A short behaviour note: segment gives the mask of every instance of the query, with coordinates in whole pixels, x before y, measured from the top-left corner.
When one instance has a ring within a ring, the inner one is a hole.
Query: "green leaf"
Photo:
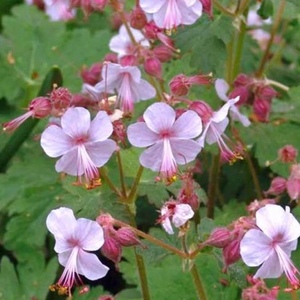
[[[262,19],[267,19],[273,15],[273,4],[271,0],[263,0],[257,13]]]

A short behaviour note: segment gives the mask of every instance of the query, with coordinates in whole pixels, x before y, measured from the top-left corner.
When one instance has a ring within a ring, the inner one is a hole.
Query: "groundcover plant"
[[[195,300],[229,300],[298,299],[300,295],[300,251],[297,246],[300,230],[300,164],[298,158],[300,141],[300,0],[0,0],[0,118],[2,125],[0,144],[0,299],[48,300],[56,299],[109,300]]]

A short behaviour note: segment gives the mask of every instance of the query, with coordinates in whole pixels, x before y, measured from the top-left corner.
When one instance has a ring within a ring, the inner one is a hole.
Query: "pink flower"
[[[172,180],[177,170],[177,164],[183,165],[195,159],[201,148],[192,138],[196,137],[201,133],[202,127],[201,120],[194,111],[185,111],[177,120],[175,110],[165,103],[155,103],[148,107],[143,116],[145,122],[140,122],[133,124],[128,127],[128,139],[133,146],[140,147],[150,147],[144,151],[140,157],[140,161],[141,165],[154,171],[159,171],[166,180]]]
[[[67,21],[74,18],[76,13],[74,9],[70,10],[70,4],[68,0],[44,0],[45,4],[45,11],[52,21],[58,21],[62,20],[63,21]]]
[[[143,100],[151,99],[155,96],[156,92],[153,86],[146,81],[141,78],[141,71],[135,66],[122,66],[118,64],[112,63],[107,63],[102,70],[102,78],[104,79],[93,87],[89,85],[84,85],[84,89],[91,93],[98,98],[101,94],[106,93],[114,93],[115,88],[118,93],[117,99],[120,105],[122,110],[126,112],[132,112],[133,110],[134,103]]]
[[[218,95],[220,99],[226,102],[230,101],[229,100],[229,97],[225,94],[228,92],[229,88],[229,86],[225,80],[221,79],[217,79],[215,82],[215,88]],[[230,114],[233,120],[237,120],[241,122],[243,126],[248,127],[251,123],[247,117],[240,113],[238,107],[234,104],[233,103],[230,107]]]
[[[281,276],[284,271],[290,283],[294,287],[299,286],[299,281],[295,274],[299,273],[290,258],[292,251],[296,249],[297,245],[297,240],[300,235],[300,225],[293,215],[290,212],[290,208],[286,207],[285,211],[282,207],[273,204],[268,204],[256,212],[256,222],[258,229],[250,229],[244,236],[241,241],[240,249],[242,258],[246,265],[253,267],[261,265],[260,267],[254,276],[254,278],[277,278]]]
[[[119,30],[119,34],[115,36],[110,40],[109,45],[110,50],[117,53],[119,58],[126,55],[130,55],[135,54],[136,51],[138,46],[133,44],[131,39],[126,29],[125,25],[122,25]],[[137,43],[141,46],[146,47],[150,47],[150,43],[149,42],[141,32],[140,30],[135,30],[137,29],[130,28],[130,30],[136,42]]]
[[[72,210],[68,208],[63,207],[50,211],[46,223],[48,230],[55,236],[55,245],[54,249],[58,254],[59,263],[65,268],[57,284],[51,286],[51,290],[58,290],[58,293],[66,294],[70,294],[72,286],[79,283],[82,284],[79,274],[83,275],[90,280],[96,280],[105,276],[109,269],[99,261],[96,255],[87,251],[97,251],[104,243],[103,230],[101,226],[95,221],[82,218],[76,220]]]
[[[174,234],[173,228],[172,227],[172,223],[177,228],[178,228],[183,225],[190,219],[194,216],[194,213],[190,205],[186,204],[179,204],[175,201],[169,201],[165,203],[165,204],[161,209],[161,216],[158,222],[162,224],[162,226],[167,233],[170,234]]]
[[[154,0],[156,1],[148,0],[140,0],[140,5],[143,10],[147,13],[151,15],[154,21],[158,27],[163,28],[167,30],[172,30],[181,24],[188,25],[195,23],[198,18],[202,15],[202,3],[198,0]]]
[[[107,114],[103,111],[99,111],[91,123],[89,111],[84,108],[78,107],[74,108],[69,108],[61,118],[61,127],[56,125],[50,125],[43,133],[41,137],[41,146],[49,157],[61,157],[57,162],[55,167],[57,172],[64,172],[70,175],[79,176],[79,183],[81,183],[81,177],[84,173],[87,188],[92,188],[99,185],[99,173],[97,168],[102,166],[108,161],[112,154],[116,149],[116,143],[108,138],[112,133],[113,127]]]

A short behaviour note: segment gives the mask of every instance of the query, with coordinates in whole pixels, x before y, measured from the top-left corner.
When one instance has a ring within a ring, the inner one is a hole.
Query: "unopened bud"
[[[204,243],[211,246],[219,248],[223,248],[227,245],[228,245],[231,240],[232,240],[231,233],[228,229],[224,227],[220,227],[213,230],[209,238]]]
[[[259,122],[267,122],[269,119],[269,115],[271,108],[271,103],[268,101],[261,99],[257,99],[257,97],[254,101],[253,106],[253,110]]]
[[[108,236],[105,235],[105,241],[102,247],[101,248],[101,252],[104,256],[112,261],[117,264],[118,263],[120,262],[122,253],[122,248],[120,244],[115,238]]]
[[[133,28],[138,29],[142,29],[147,23],[147,18],[144,12],[141,8],[137,6],[132,12],[130,16],[130,26]]]
[[[58,110],[62,110],[66,109],[70,106],[72,99],[72,95],[67,88],[61,87],[60,87],[53,90],[50,95],[50,100],[52,103],[54,108]]]
[[[168,62],[173,56],[173,52],[170,48],[165,45],[161,44],[161,45],[156,46],[153,50],[154,55],[163,63],[164,62]]]
[[[199,100],[201,101],[194,101],[189,105],[189,109],[190,109],[196,112],[201,118],[204,124],[205,125],[213,115],[213,111],[211,107],[206,102]]]
[[[102,63],[94,63],[88,70],[85,66],[81,71],[81,77],[84,83],[87,83],[93,86],[95,85],[102,80],[101,74],[102,68]]]
[[[278,150],[278,154],[279,160],[285,163],[290,163],[295,162],[296,156],[297,158],[298,152],[296,148],[295,148],[291,145],[285,145],[285,146],[281,148]]]
[[[140,242],[136,235],[131,229],[126,227],[123,227],[117,230],[116,237],[119,242],[122,246],[130,246],[139,245],[140,243]]]
[[[210,18],[214,17],[213,16],[212,4],[212,0],[200,0],[200,1],[202,4],[203,8],[203,12],[209,15]]]
[[[234,263],[240,259],[240,239],[235,239],[226,245],[223,249],[223,256],[225,264],[225,268]]]
[[[155,78],[161,79],[162,75],[162,68],[161,63],[158,58],[154,57],[149,57],[151,58],[147,58],[144,63],[144,68],[145,72],[151,75],[157,77]]]
[[[286,189],[287,180],[285,178],[277,176],[272,180],[270,188],[266,192],[266,194],[277,195],[279,195],[283,193]]]
[[[296,200],[299,199],[300,195],[300,179],[296,178],[290,178],[292,179],[288,179],[287,181],[286,188],[287,186],[287,191],[289,195],[292,200]]]
[[[184,96],[188,94],[190,88],[190,84],[188,83],[188,79],[184,74],[180,74],[172,78],[172,79],[169,84],[170,89],[172,93],[173,94],[177,96]]]
[[[52,106],[50,100],[46,97],[38,97],[34,99],[31,102],[29,106],[29,110],[32,111],[33,111],[33,117],[38,118],[43,118],[49,116],[50,112],[51,114]]]

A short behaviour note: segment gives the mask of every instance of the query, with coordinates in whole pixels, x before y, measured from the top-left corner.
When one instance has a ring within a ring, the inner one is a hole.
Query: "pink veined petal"
[[[79,176],[83,174],[84,173],[84,169],[80,169],[82,168],[78,165],[78,147],[75,147],[63,155],[56,163],[55,168],[57,172],[64,172],[70,175],[76,176],[78,175]]]
[[[224,120],[218,123],[211,122],[206,134],[206,141],[208,144],[212,144],[216,142],[221,138],[222,138],[221,136],[224,132],[229,122],[229,120],[230,119],[226,118]]]
[[[177,0],[166,0],[164,4],[160,9],[160,10],[155,13],[154,12],[153,19],[154,21],[158,27],[168,29],[166,30],[171,30],[181,24],[182,24],[182,16],[180,11],[178,7]]]
[[[56,125],[52,125],[48,127],[47,127],[42,134],[41,139],[41,145],[46,154],[51,157],[58,157],[66,153],[71,150],[74,144],[72,138],[65,134],[61,128],[62,127],[60,127]]]
[[[93,251],[97,250],[103,245],[104,241],[103,230],[101,226],[95,221],[83,218],[79,218],[77,221],[75,230],[74,231],[74,240],[78,241],[78,246],[82,249],[88,251]]]
[[[73,246],[69,242],[69,240],[73,235],[74,230],[76,226],[76,220],[72,210],[68,208],[62,207],[50,212],[46,220],[46,225],[49,231],[55,236],[56,243],[54,248],[57,253],[60,253],[68,250]]]
[[[171,129],[175,121],[175,112],[172,107],[166,104],[161,102],[157,102],[148,107],[144,113],[143,117],[149,129],[158,134],[162,134],[162,131],[166,131]]]
[[[198,154],[201,150],[201,148],[200,144],[195,141],[191,140],[179,140],[171,139],[170,143],[172,149],[173,155],[177,164],[182,165],[186,164],[194,160]]]
[[[112,140],[109,139],[102,142],[89,143],[85,145],[86,150],[91,160],[95,166],[99,168],[100,167],[104,165],[110,158],[115,151],[116,151],[117,147],[116,143]]]
[[[217,94],[219,98],[226,102],[228,101],[228,98],[227,93],[229,89],[229,85],[227,83],[224,79],[217,79],[215,82],[215,87]]]
[[[141,0],[139,1],[140,7],[147,13],[151,13],[149,14],[155,13],[160,10],[163,5],[170,0],[154,0],[156,1],[150,0]]]
[[[156,93],[156,91],[154,87],[148,82],[146,80],[140,79],[139,83],[136,84],[132,87],[136,95],[136,97],[135,101],[142,100],[147,100],[155,97]]]
[[[277,205],[271,204],[267,204],[266,206],[258,210],[256,214],[256,221],[257,225],[266,235],[272,239],[276,239],[278,243],[279,242],[288,242],[297,239],[300,235],[300,225],[295,218],[291,215],[289,211],[286,212],[283,208]]]
[[[162,226],[167,233],[170,234],[174,234],[173,228],[172,227],[170,219],[168,217],[164,219],[161,224],[162,224]]]
[[[233,99],[228,100],[217,112],[214,112],[212,118],[211,118],[213,122],[218,123],[222,121],[227,117],[229,109],[230,109],[232,105],[239,101],[239,96]]]
[[[80,107],[70,107],[64,114],[61,118],[61,126],[63,131],[72,138],[74,139],[81,138],[85,136],[86,136],[90,126],[90,114],[88,110],[84,108]]]
[[[206,137],[209,132],[212,121],[209,121],[204,128],[204,129],[200,137],[200,138],[197,139],[197,143],[199,144],[201,148],[203,148],[205,143]]]
[[[128,127],[127,132],[128,139],[131,144],[136,147],[147,147],[159,141],[159,135],[156,133],[150,130],[145,122],[138,122],[134,124],[133,124]]]
[[[272,251],[268,257],[268,258],[262,265],[258,270],[254,276],[254,278],[277,278],[281,276],[283,272],[283,270],[282,266],[279,261],[276,251]]]
[[[172,217],[172,221],[175,227],[179,227],[186,223],[186,222],[194,216],[194,213],[190,205],[186,204],[177,204],[176,207],[174,215]]]
[[[203,9],[201,1],[188,1],[184,0],[183,3],[180,1],[179,0],[178,4],[179,12],[180,10],[182,16],[182,20],[181,23],[187,25],[189,25],[195,23],[197,20],[202,14],[202,9]],[[193,4],[191,3],[194,2]]]
[[[196,4],[194,3],[197,3],[197,0],[179,0],[179,3],[182,2],[188,7],[190,7]]]
[[[152,146],[151,146],[142,153],[139,159],[141,165],[147,168],[149,168],[153,171],[160,171],[161,165],[162,165],[163,151],[163,143],[164,142],[160,141],[158,142]]]
[[[120,86],[118,88],[118,99],[120,102],[121,109],[126,112],[131,111],[133,111],[134,102],[137,100],[132,90],[132,88],[134,84],[131,79],[131,75],[128,73],[124,73],[121,82]]]
[[[250,229],[244,236],[241,241],[240,246],[240,253],[242,258],[246,265],[253,267],[253,266],[257,266],[263,263],[274,251],[272,244],[272,240],[265,235],[262,231],[255,229]]]
[[[173,150],[171,146],[170,141],[169,139],[164,139],[163,142],[163,151],[161,164],[160,171],[163,175],[167,177],[171,177],[176,173],[177,169],[177,164],[173,154]]]
[[[107,113],[103,111],[99,111],[93,120],[92,120],[88,134],[88,138],[89,142],[94,142],[103,141],[107,139],[112,133],[113,131],[113,127],[109,117],[108,117]]]
[[[95,254],[91,253],[88,253],[80,249],[78,253],[77,268],[78,266],[78,273],[85,276],[87,278],[91,280],[96,280],[105,277],[109,269],[108,267],[102,264]]]
[[[186,111],[175,121],[172,130],[172,138],[183,139],[188,139],[195,138],[200,135],[200,134],[202,130],[202,122],[200,117],[193,111]]]

